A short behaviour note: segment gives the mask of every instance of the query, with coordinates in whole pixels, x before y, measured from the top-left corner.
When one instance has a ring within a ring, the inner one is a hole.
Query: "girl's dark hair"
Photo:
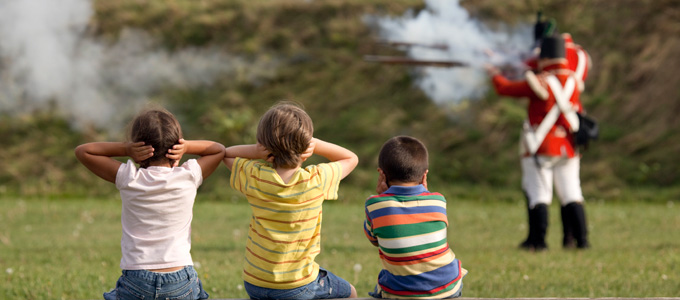
[[[308,148],[313,135],[313,124],[311,119],[305,111],[298,105],[292,102],[281,102],[269,109],[261,118],[258,125],[257,134],[257,141],[269,151],[274,158],[273,163],[273,167],[294,168],[301,164],[301,154]]]
[[[385,176],[388,181],[396,181],[404,183],[419,182],[428,169],[428,153],[427,149],[423,143],[415,138],[407,136],[397,136],[388,140],[382,147],[379,154],[378,163],[379,167],[383,170]]]
[[[130,130],[130,138],[131,142],[143,142],[147,145],[151,145],[154,150],[154,155],[140,163],[140,168],[147,168],[151,163],[168,161],[172,166],[176,161],[166,157],[168,150],[178,143],[182,136],[181,128],[179,123],[172,113],[162,109],[152,109],[140,113],[133,121]]]

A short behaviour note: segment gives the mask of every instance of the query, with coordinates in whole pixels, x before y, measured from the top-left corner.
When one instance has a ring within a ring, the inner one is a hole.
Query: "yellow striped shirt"
[[[246,282],[261,287],[277,289],[290,289],[302,286],[315,280],[318,275],[319,266],[314,260],[320,251],[320,238],[322,218],[322,200],[337,199],[342,166],[338,163],[326,163],[300,168],[288,182],[284,183],[274,169],[261,161],[238,158],[234,162],[229,185],[245,195],[250,205],[252,214],[246,247],[243,277]]]

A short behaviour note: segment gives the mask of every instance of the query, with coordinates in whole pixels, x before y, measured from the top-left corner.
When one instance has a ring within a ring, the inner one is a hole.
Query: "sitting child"
[[[363,226],[367,237],[378,249],[384,268],[379,274],[375,291],[368,294],[376,298],[402,298],[439,299],[460,297],[462,293],[462,280],[467,272],[456,258],[447,241],[447,229],[446,200],[441,194],[428,192],[426,179],[428,171],[428,153],[426,147],[417,139],[406,136],[398,136],[390,139],[383,145],[379,155],[378,164],[379,179],[376,190],[378,195],[369,197],[365,204],[366,221]]]
[[[191,253],[191,228],[193,206],[198,187],[217,167],[224,156],[224,145],[209,141],[184,141],[179,123],[172,114],[164,110],[158,109],[143,112],[133,120],[130,136],[130,143],[116,142],[98,142],[79,145],[74,152],[79,161],[95,174],[103,179],[115,184],[119,190],[122,202],[121,275],[114,289],[102,296],[106,299],[207,299],[208,295],[204,290],[193,265]],[[178,167],[178,161],[184,153],[199,155],[199,159],[190,159]],[[128,156],[140,164],[139,169],[132,160],[122,163],[112,158]]]
[[[332,298],[356,298],[356,289],[345,280],[322,268],[314,260],[321,250],[320,239],[322,217],[322,204],[324,200],[337,199],[339,182],[357,166],[358,158],[354,153],[342,147],[313,138],[313,125],[309,116],[298,106],[288,103],[282,103],[274,106],[261,117],[257,132],[257,144],[227,147],[224,162],[231,171],[231,186],[246,196],[252,211],[252,215],[247,241],[243,274],[245,290],[252,299],[309,299]],[[332,161],[300,168],[303,161],[314,153]],[[268,164],[255,159],[268,160]]]

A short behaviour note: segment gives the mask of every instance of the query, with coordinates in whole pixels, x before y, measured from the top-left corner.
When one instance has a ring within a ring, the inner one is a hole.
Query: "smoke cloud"
[[[235,72],[241,75],[251,69],[245,67],[251,63],[237,57],[229,55],[216,48],[192,48],[169,52],[155,46],[152,38],[140,30],[125,30],[114,44],[98,40],[86,31],[94,10],[89,0],[22,0],[0,2],[0,112],[15,114],[53,107],[63,113],[77,127],[92,125],[99,127],[119,126],[150,99],[154,93],[168,87],[186,88],[208,85],[220,76]],[[273,69],[270,65],[266,68],[251,68],[256,70]],[[259,76],[253,73],[244,76]]]
[[[426,8],[416,14],[409,12],[402,16],[394,18],[390,17],[379,18],[377,22],[382,40],[399,41],[426,44],[445,44],[448,49],[436,49],[425,47],[408,47],[407,53],[411,58],[434,60],[453,60],[467,63],[470,67],[460,68],[436,68],[432,67],[422,68],[416,83],[435,102],[441,104],[458,104],[464,100],[472,100],[481,98],[487,93],[489,86],[489,79],[483,68],[484,64],[505,65],[522,65],[522,55],[527,53],[533,41],[532,24],[522,24],[514,26],[503,26],[497,31],[492,30],[474,18],[459,4],[458,0],[425,0]],[[492,50],[494,54],[489,57],[488,50]]]

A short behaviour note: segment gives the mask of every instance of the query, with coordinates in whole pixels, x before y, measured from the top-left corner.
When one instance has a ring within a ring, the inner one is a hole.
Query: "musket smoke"
[[[429,45],[436,44],[445,44],[449,47],[411,47],[407,49],[409,56],[415,59],[448,60],[465,62],[471,66],[467,68],[423,68],[416,83],[433,101],[440,104],[451,103],[457,104],[464,100],[472,100],[481,98],[487,93],[489,86],[489,79],[483,68],[484,64],[489,63],[497,65],[521,64],[521,54],[527,52],[531,46],[533,37],[531,24],[520,24],[512,27],[506,26],[498,31],[493,31],[479,21],[470,17],[469,13],[459,4],[458,0],[425,0],[426,8],[418,13],[408,12],[404,16],[395,18],[387,17],[379,19],[377,23],[380,29],[381,38],[386,40],[411,42]],[[486,50],[492,50],[495,54],[490,57]]]
[[[182,49],[172,52],[165,51],[155,45],[152,39],[145,33],[137,30],[125,30],[114,44],[95,39],[87,32],[88,24],[93,14],[91,0],[22,0],[0,2],[0,113],[22,113],[54,106],[77,127],[91,124],[100,127],[119,128],[129,116],[148,101],[153,93],[170,86],[184,88],[211,84],[217,77],[237,70],[242,71],[247,62],[237,57],[228,55],[216,48],[204,48]]]

